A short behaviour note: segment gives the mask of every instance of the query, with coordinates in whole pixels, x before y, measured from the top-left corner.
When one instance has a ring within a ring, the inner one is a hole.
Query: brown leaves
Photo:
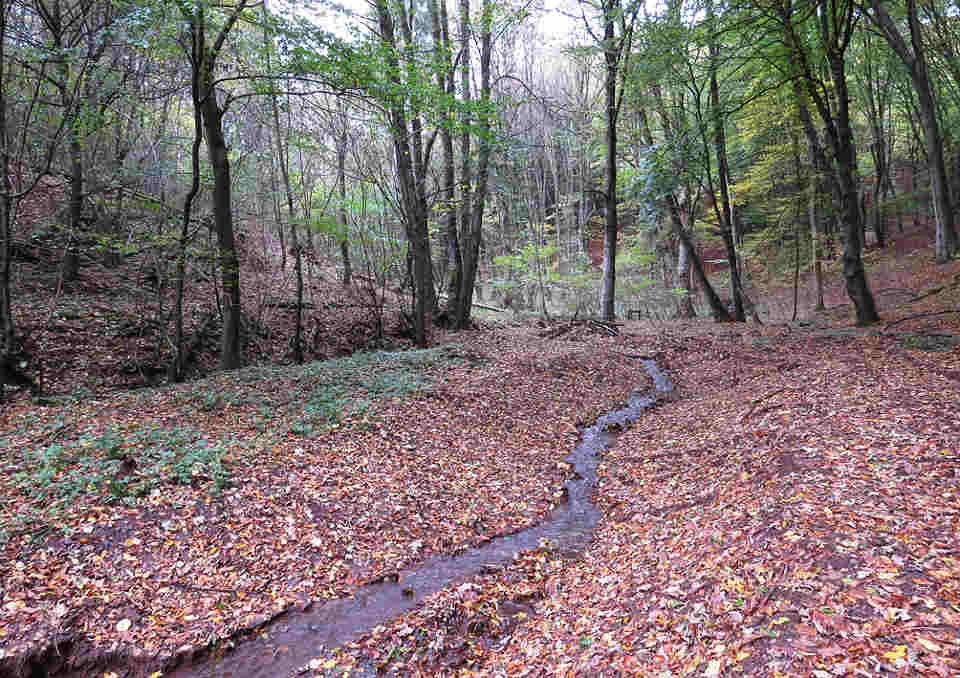
[[[517,667],[534,656],[546,675],[593,675],[596,665],[634,675],[780,675],[873,675],[883,670],[935,676],[960,670],[952,648],[960,645],[955,607],[960,578],[952,555],[960,545],[951,524],[957,512],[951,461],[959,412],[956,400],[941,398],[946,382],[891,354],[887,340],[865,338],[843,346],[817,341],[739,347],[702,337],[670,359],[685,398],[652,412],[623,436],[602,469],[600,502],[615,507],[618,520],[602,524],[598,541],[582,561],[560,572],[539,609],[540,621],[520,627],[506,650],[487,659],[482,675],[498,675],[493,666]],[[769,367],[787,360],[797,365],[787,372]],[[750,406],[775,401],[778,406],[763,412]]]
[[[561,500],[556,490],[573,470],[561,462],[578,437],[571,423],[585,412],[613,409],[631,389],[644,386],[634,363],[620,359],[602,339],[590,346],[569,342],[541,342],[519,332],[476,336],[472,350],[490,362],[484,366],[442,367],[445,384],[419,398],[394,398],[320,436],[285,436],[259,448],[251,463],[234,465],[232,486],[212,495],[197,485],[164,484],[132,505],[106,504],[98,493],[78,496],[49,538],[33,541],[27,533],[8,540],[0,560],[5,592],[0,627],[6,659],[41,651],[64,627],[101,647],[129,648],[162,659],[259,624],[288,608],[348,595],[365,581],[407,568],[435,553],[453,553],[490,538],[539,522]],[[181,393],[197,384],[148,394],[131,410],[123,396],[71,409],[71,422],[90,437],[106,426],[176,426],[186,420],[214,435],[249,440],[251,420],[264,415],[250,399],[227,399],[221,408],[198,411]],[[480,607],[464,602],[460,610],[484,633],[521,622],[523,615],[496,613],[498,595]],[[525,582],[510,600],[538,595],[539,587]],[[22,418],[23,427],[45,426],[46,418]],[[5,522],[19,506],[10,503],[3,508]],[[269,392],[270,371],[264,371],[262,390]],[[244,374],[216,377],[230,384]]]

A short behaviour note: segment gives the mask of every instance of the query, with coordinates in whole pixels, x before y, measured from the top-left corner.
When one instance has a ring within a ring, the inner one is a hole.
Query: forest
[[[956,5],[938,0],[716,0],[519,2],[510,0],[369,0],[340,3],[269,0],[0,0],[0,676],[246,676],[757,676],[780,678],[960,675],[960,503],[956,488],[960,418],[960,265],[955,219],[960,183],[960,30]]]
[[[548,316],[692,318],[698,311],[721,321],[771,314],[753,281],[773,269],[812,272],[800,312],[823,308],[823,261],[842,260],[842,280],[860,326],[879,319],[862,254],[907,231],[927,233],[939,264],[951,259],[957,244],[950,193],[957,193],[957,63],[954,14],[948,5],[836,4],[599,3],[545,9],[506,3],[372,3],[355,8],[236,4],[51,2],[3,4],[0,136],[4,139],[0,279],[5,365],[40,353],[53,316],[17,327],[18,307],[32,303],[17,264],[41,261],[56,272],[47,283],[62,293],[86,270],[108,270],[140,310],[139,331],[153,337],[151,368],[179,381],[192,367],[191,340],[205,333],[219,336],[218,368],[229,369],[254,361],[258,338],[282,331],[289,350],[266,357],[301,362],[312,354],[310,330],[324,302],[314,284],[325,275],[354,286],[375,328],[368,342],[385,346],[384,318],[398,312],[399,332],[426,347],[430,326],[468,328],[478,305]]]

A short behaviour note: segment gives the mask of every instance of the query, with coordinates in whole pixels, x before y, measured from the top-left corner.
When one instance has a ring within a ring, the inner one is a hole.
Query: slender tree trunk
[[[469,317],[470,309],[464,309],[464,282],[470,262],[467,260],[471,249],[472,223],[471,213],[473,205],[472,193],[473,181],[472,150],[472,137],[471,128],[473,121],[471,113],[472,91],[471,75],[473,46],[472,44],[473,30],[470,12],[470,0],[459,0],[460,64],[460,97],[464,105],[461,124],[460,143],[461,158],[459,183],[460,187],[459,201],[460,215],[461,277],[458,285],[456,327],[461,328],[461,320]]]
[[[482,0],[481,7],[482,24],[481,33],[481,85],[479,103],[479,149],[477,173],[470,212],[471,222],[467,241],[464,245],[462,257],[462,276],[460,294],[460,305],[457,327],[461,329],[469,329],[474,290],[479,262],[484,211],[488,187],[489,163],[492,145],[492,113],[490,109],[493,6],[491,0]],[[468,4],[470,0],[462,0]]]
[[[408,259],[413,280],[414,296],[413,323],[414,342],[423,348],[427,345],[426,332],[427,298],[432,293],[430,256],[425,209],[419,199],[420,194],[412,158],[412,146],[406,110],[402,97],[402,85],[399,75],[399,60],[397,56],[397,44],[393,17],[385,0],[378,0],[376,8],[381,37],[388,49],[387,60],[391,83],[396,88],[387,105],[391,136],[393,140],[404,222],[410,250]]]
[[[271,92],[271,96],[274,130],[275,148],[286,197],[290,230],[290,241],[293,252],[296,284],[296,303],[294,332],[292,349],[294,362],[301,365],[303,361],[302,340],[303,290],[302,255],[296,223],[296,216],[294,210],[294,201],[289,178],[289,158],[281,136],[282,132],[279,117],[279,108],[275,92]]]
[[[439,130],[442,153],[442,169],[441,202],[444,225],[442,231],[444,251],[441,279],[447,298],[446,313],[451,322],[455,323],[458,316],[462,275],[462,261],[458,230],[458,212],[456,205],[455,157],[452,128],[443,124]],[[452,44],[449,33],[449,19],[446,0],[430,0],[429,5],[437,70],[437,85],[452,100],[455,95],[455,70],[452,60]],[[453,109],[448,106],[443,109],[447,120]]]
[[[605,169],[605,193],[604,197],[605,221],[603,248],[603,266],[601,300],[601,316],[608,321],[613,321],[615,317],[616,257],[618,232],[617,193],[617,78],[620,53],[615,34],[616,21],[620,10],[620,0],[603,0],[605,78],[605,106],[606,120],[605,143],[606,154]]]
[[[939,129],[934,91],[930,83],[923,39],[923,29],[917,11],[916,0],[906,0],[907,18],[911,42],[909,46],[890,16],[878,0],[871,0],[871,18],[881,31],[891,47],[898,55],[910,74],[916,93],[931,179],[936,225],[936,263],[947,263],[956,253],[958,241],[949,192],[949,184],[943,154],[943,141]]]
[[[7,359],[13,351],[15,330],[11,292],[11,258],[12,254],[11,233],[14,206],[13,189],[10,179],[11,162],[10,151],[10,132],[7,120],[7,74],[6,69],[7,23],[11,4],[10,0],[0,0],[0,188],[2,192],[0,196],[0,359]]]
[[[277,174],[277,167],[278,161],[275,153],[270,153],[270,176],[271,188],[270,195],[273,211],[273,215],[276,226],[280,249],[281,263],[280,270],[281,274],[285,274],[287,253],[286,238],[283,223],[280,200],[280,189]]]
[[[827,55],[837,100],[836,120],[835,157],[841,192],[841,213],[845,231],[845,248],[843,256],[843,270],[848,295],[853,302],[856,310],[856,322],[858,326],[867,326],[879,320],[874,298],[868,284],[862,257],[861,233],[862,229],[861,214],[858,203],[853,135],[849,113],[849,97],[846,80],[843,54],[836,49],[827,49]]]
[[[851,2],[840,2],[821,5],[817,16],[820,42],[829,68],[832,89],[830,102],[824,98],[810,63],[810,49],[800,37],[793,22],[793,8],[790,0],[785,0],[778,8],[785,35],[785,41],[798,73],[797,88],[803,83],[806,87],[806,93],[816,105],[833,151],[837,194],[846,243],[843,259],[843,268],[848,296],[855,306],[858,325],[868,325],[879,319],[873,296],[868,285],[862,258],[862,219],[858,201],[855,148],[849,109],[849,92],[846,79],[844,55],[856,24],[857,15]],[[808,139],[812,144],[816,136],[811,134],[805,120]],[[798,105],[805,104],[805,97],[797,96]]]
[[[818,183],[815,177],[811,177],[808,189],[808,214],[810,230],[812,267],[814,275],[814,287],[815,303],[814,310],[821,311],[825,309],[823,294],[823,279],[822,264],[820,256],[820,240],[818,211],[818,198],[819,194],[817,188]]]
[[[352,273],[352,267],[349,248],[349,223],[347,209],[347,196],[345,174],[345,166],[348,138],[346,132],[346,116],[344,115],[340,117],[344,128],[338,136],[337,157],[337,179],[340,202],[339,215],[341,231],[339,235],[340,241],[340,251],[343,264],[343,272],[342,283],[346,286],[351,285]]]
[[[296,364],[302,364],[304,359],[302,345],[303,290],[304,291],[302,262],[303,258],[297,228],[294,206],[294,197],[289,178],[289,145],[284,145],[276,90],[271,89],[270,96],[276,155],[284,187],[288,211],[291,245],[293,250],[296,285],[296,300],[294,334],[292,340],[293,359]],[[268,71],[270,68],[271,54],[269,40],[269,34],[264,32],[264,49],[266,54]],[[262,8],[265,21],[267,18],[267,5],[265,0]]]
[[[174,359],[168,368],[168,378],[175,383],[183,380],[185,367],[185,358],[183,315],[183,303],[185,286],[187,250],[193,203],[199,192],[200,184],[200,149],[203,139],[203,124],[201,112],[200,87],[199,81],[200,73],[194,68],[191,79],[191,94],[193,102],[194,136],[191,148],[191,185],[184,199],[182,211],[181,231],[178,245],[176,271],[176,282],[174,306],[175,340],[175,354]],[[194,51],[200,45],[193,44]],[[195,53],[194,60],[201,57]]]
[[[731,286],[731,292],[734,305],[734,320],[741,322],[745,321],[744,305],[737,253],[733,235],[732,214],[729,190],[729,169],[725,141],[724,118],[720,103],[717,75],[719,56],[719,46],[717,41],[713,1],[708,0],[707,13],[711,31],[709,49],[710,59],[709,63],[710,77],[710,103],[713,126],[713,138],[718,167],[718,180],[721,196],[721,206],[718,210],[714,194],[714,207],[716,211],[722,236],[726,247]]]
[[[206,43],[203,11],[199,9],[193,24],[196,38],[200,48],[197,52],[203,60],[194,66],[200,68],[200,84],[201,110],[209,158],[214,176],[213,200],[214,220],[217,241],[220,284],[223,295],[223,324],[218,368],[222,370],[237,369],[241,363],[240,333],[241,315],[239,264],[233,226],[230,164],[222,126],[223,111],[218,104],[214,82],[216,55],[229,29],[236,21],[246,4],[242,0],[217,38],[217,46],[210,48]]]

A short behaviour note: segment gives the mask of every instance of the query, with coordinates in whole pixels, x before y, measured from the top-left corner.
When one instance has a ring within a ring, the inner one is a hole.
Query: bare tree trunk
[[[442,232],[444,250],[440,278],[447,296],[446,316],[454,323],[459,315],[460,292],[462,281],[462,261],[458,230],[458,212],[456,205],[455,157],[452,130],[449,125],[442,125],[439,131],[442,151],[442,170],[441,201],[444,225]],[[452,100],[455,95],[455,70],[452,60],[452,44],[449,33],[449,19],[446,0],[430,0],[429,9],[432,26],[435,58],[438,66],[437,83],[441,90]],[[448,120],[453,108],[448,106],[443,110]]]
[[[462,251],[462,273],[459,314],[457,320],[457,327],[461,329],[469,328],[474,290],[479,262],[483,220],[488,185],[489,165],[492,143],[491,136],[492,132],[490,104],[493,6],[491,0],[482,0],[481,14],[482,18],[481,39],[481,85],[479,102],[480,114],[480,140],[476,182],[470,213],[471,219],[469,233]],[[461,0],[468,5],[470,0]]]
[[[341,118],[342,129],[338,135],[337,148],[337,179],[340,202],[339,215],[341,231],[339,235],[340,241],[340,250],[344,268],[342,280],[343,285],[347,286],[351,284],[352,274],[352,268],[349,247],[349,222],[346,204],[347,200],[345,173],[345,166],[348,138],[346,130],[347,121],[346,115],[342,113]]]
[[[616,21],[620,11],[620,0],[604,0],[602,4],[604,27],[605,91],[605,107],[606,119],[605,142],[606,155],[605,168],[605,193],[604,198],[605,220],[603,248],[603,267],[601,297],[601,314],[604,320],[611,321],[615,320],[616,260],[618,229],[617,196],[617,119],[618,115],[617,96],[617,77],[620,52],[615,33]]]
[[[6,70],[7,22],[11,4],[10,0],[0,0],[0,187],[3,191],[0,195],[0,360],[6,360],[13,351],[15,330],[11,292],[11,258],[12,254],[11,229],[14,208],[13,189],[10,179],[11,162],[10,151],[10,132],[7,120],[7,75]]]
[[[808,215],[810,228],[812,265],[814,276],[814,285],[815,303],[814,310],[820,311],[824,310],[822,263],[820,257],[820,242],[818,206],[819,193],[817,188],[818,184],[817,178],[812,176],[808,188]]]
[[[685,292],[678,301],[678,315],[682,318],[694,318],[696,314],[693,304],[693,295],[690,286],[690,258],[686,245],[685,247],[680,240],[680,245],[677,249],[677,258],[676,279],[677,285],[683,287]]]
[[[410,250],[409,260],[411,264],[414,292],[413,324],[414,340],[418,346],[425,347],[427,343],[426,334],[427,297],[433,293],[431,277],[432,273],[425,207],[420,201],[421,192],[418,187],[412,156],[412,146],[406,109],[402,97],[394,19],[385,0],[378,0],[376,7],[381,37],[388,49],[387,59],[391,83],[398,90],[392,94],[387,104],[391,136],[393,140],[397,170],[397,179],[400,189],[404,223]]]
[[[836,49],[827,49],[827,55],[837,99],[835,150],[835,160],[838,171],[841,194],[841,212],[845,230],[846,241],[843,257],[843,270],[848,295],[855,305],[857,326],[866,326],[879,320],[873,296],[868,284],[862,258],[862,244],[861,240],[862,224],[858,202],[855,169],[855,151],[849,113],[849,98],[846,81],[843,53]]]
[[[911,43],[909,47],[893,20],[878,0],[871,0],[869,16],[881,31],[891,47],[898,55],[910,74],[918,99],[921,126],[923,130],[931,181],[936,222],[936,263],[945,263],[954,257],[958,246],[958,242],[949,192],[949,184],[943,156],[943,140],[939,131],[935,95],[929,79],[928,68],[923,41],[923,28],[917,11],[916,0],[906,0],[907,18]]]
[[[200,149],[203,138],[203,130],[200,95],[199,72],[194,68],[191,79],[191,92],[194,108],[194,137],[191,149],[191,185],[183,202],[181,231],[178,244],[174,317],[175,335],[174,358],[168,368],[168,377],[170,381],[179,382],[183,380],[185,365],[185,357],[183,315],[183,305],[186,271],[186,259],[193,202],[199,192],[200,184]],[[194,44],[192,48],[196,49],[198,45]],[[194,53],[194,59],[199,57]]]
[[[299,242],[294,205],[294,199],[289,176],[289,147],[284,145],[280,123],[279,108],[276,91],[271,89],[270,96],[273,124],[276,155],[283,182],[288,210],[291,244],[294,256],[296,287],[296,300],[294,334],[292,341],[293,360],[297,364],[302,364],[304,359],[302,345],[303,289],[302,251]],[[267,32],[264,37],[268,69],[270,68],[270,48]],[[265,19],[267,18],[267,5],[265,0],[262,7]]]
[[[220,282],[223,295],[223,324],[218,368],[224,370],[237,369],[241,363],[240,331],[241,315],[239,264],[233,226],[230,164],[222,126],[223,110],[218,103],[215,87],[215,72],[216,58],[228,33],[246,7],[246,0],[240,0],[239,4],[233,9],[213,46],[207,45],[205,32],[206,28],[203,10],[200,6],[190,18],[195,39],[200,48],[194,52],[203,60],[193,66],[200,69],[201,110],[209,158],[214,176],[213,202],[215,230],[217,241]]]
[[[862,258],[862,220],[859,206],[855,166],[856,160],[852,127],[850,123],[849,94],[845,71],[844,55],[855,27],[857,17],[852,2],[839,2],[819,7],[819,38],[829,67],[832,90],[831,102],[826,99],[818,88],[811,64],[810,48],[798,33],[793,22],[793,8],[790,0],[786,0],[778,9],[785,34],[786,44],[800,75],[796,87],[802,82],[806,85],[806,93],[816,105],[832,147],[841,218],[845,233],[846,244],[843,259],[843,268],[848,296],[855,306],[858,325],[868,325],[878,320],[875,302],[868,285]],[[816,139],[805,120],[804,124],[810,143]],[[805,97],[798,96],[798,104],[805,104]]]
[[[714,11],[712,0],[708,0],[707,13],[711,31],[709,48],[710,92],[710,103],[713,126],[713,138],[718,167],[718,179],[721,197],[721,208],[718,209],[714,198],[714,208],[717,214],[721,232],[726,247],[734,310],[734,320],[741,322],[745,321],[744,305],[738,258],[733,235],[732,214],[729,192],[729,169],[725,141],[724,118],[720,103],[717,75],[719,56],[719,46],[717,41]]]

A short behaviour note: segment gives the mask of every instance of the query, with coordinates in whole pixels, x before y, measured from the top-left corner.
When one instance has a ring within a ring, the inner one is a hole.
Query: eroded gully
[[[340,646],[361,636],[377,626],[414,608],[425,598],[451,584],[468,578],[490,568],[509,563],[517,552],[537,548],[543,540],[549,540],[552,548],[568,554],[581,554],[592,538],[602,515],[589,498],[596,484],[599,456],[611,443],[614,437],[609,431],[618,430],[635,421],[663,395],[672,390],[672,382],[653,360],[633,355],[641,361],[654,382],[650,392],[630,394],[626,407],[605,414],[583,432],[582,440],[565,460],[574,468],[574,474],[567,484],[568,501],[557,508],[543,524],[506,536],[498,537],[483,545],[455,556],[438,556],[425,560],[414,570],[400,572],[399,580],[368,584],[357,591],[352,598],[330,601],[301,611],[286,614],[246,638],[237,639],[236,647],[225,654],[205,661],[197,657],[163,674],[180,678],[282,678],[290,675],[326,649]]]

